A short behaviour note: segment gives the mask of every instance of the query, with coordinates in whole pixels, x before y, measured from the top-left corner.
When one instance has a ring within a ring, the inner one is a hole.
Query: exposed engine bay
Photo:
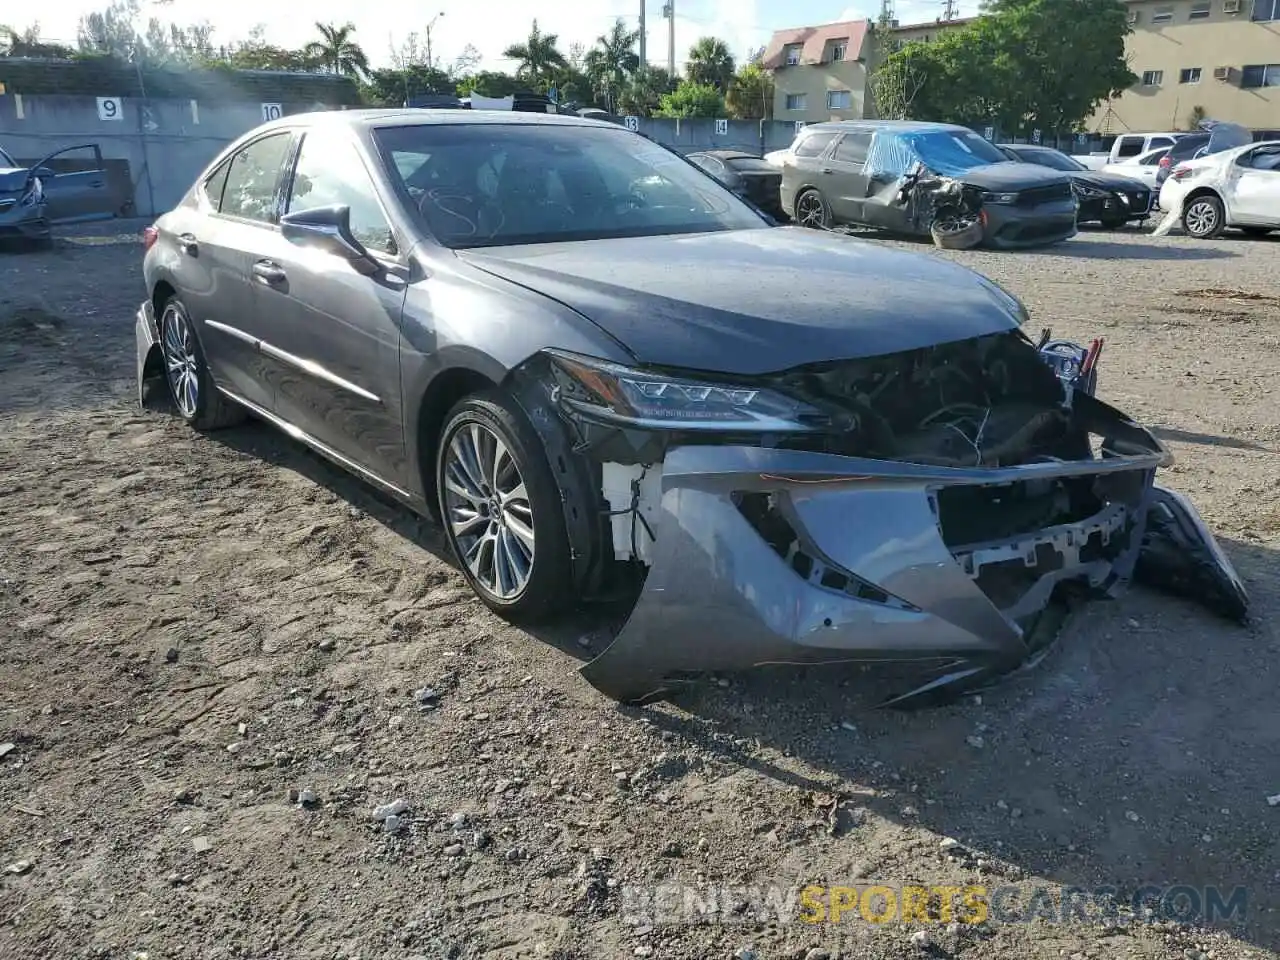
[[[619,700],[645,699],[668,691],[682,673],[783,663],[940,659],[944,675],[891,701],[910,706],[976,687],[1027,663],[1056,633],[1061,613],[1079,596],[1113,596],[1132,578],[1184,594],[1196,590],[1215,611],[1243,619],[1248,598],[1237,574],[1189,502],[1152,482],[1170,454],[1151,434],[1094,396],[1102,339],[1084,346],[1043,334],[1036,343],[1014,330],[887,355],[818,364],[729,383],[583,364],[569,356],[551,377],[538,377],[543,415],[568,425],[572,451],[589,470],[576,494],[565,494],[566,518],[582,570],[594,554],[597,577],[640,589],[629,621],[612,645],[582,670],[589,681]],[[680,421],[672,411],[699,407]],[[728,411],[722,428],[711,415]]]

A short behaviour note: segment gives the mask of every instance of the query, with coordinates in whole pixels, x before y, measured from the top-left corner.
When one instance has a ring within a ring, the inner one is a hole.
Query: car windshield
[[[924,164],[936,173],[944,175],[953,175],[981,165],[1008,162],[1008,158],[995,146],[972,131],[938,131],[934,132],[905,134],[904,138]]]
[[[1046,148],[1032,149],[1019,148],[1014,151],[1021,161],[1052,168],[1061,171],[1080,171],[1088,168],[1061,151]]]
[[[568,125],[501,123],[430,124],[382,128],[375,133],[387,170],[426,230],[448,248],[461,248],[723,231],[767,227],[762,217],[704,172],[674,153],[626,129]]]

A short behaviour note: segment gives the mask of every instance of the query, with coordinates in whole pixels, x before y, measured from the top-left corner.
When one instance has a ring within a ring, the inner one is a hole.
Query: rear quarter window
[[[833,133],[815,133],[807,136],[797,144],[794,152],[796,156],[805,157],[815,157],[821,155],[837,136]]]

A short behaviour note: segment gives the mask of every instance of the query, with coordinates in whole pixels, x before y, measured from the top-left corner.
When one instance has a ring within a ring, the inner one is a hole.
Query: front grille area
[[[1026,189],[1018,192],[1018,205],[1027,207],[1071,199],[1073,195],[1071,183],[1069,181],[1061,184]]]

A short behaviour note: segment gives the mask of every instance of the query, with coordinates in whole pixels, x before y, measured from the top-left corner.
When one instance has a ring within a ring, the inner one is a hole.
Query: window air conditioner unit
[[[1213,73],[1214,80],[1221,81],[1227,81],[1231,79],[1232,68],[1228,66],[1219,66],[1214,68]]]
[[[1223,12],[1226,14],[1239,14],[1241,7],[1241,0],[1224,0],[1223,5]]]
[[[1131,25],[1136,24],[1139,19],[1139,11],[1135,10],[1129,10],[1127,18],[1127,22]]]

